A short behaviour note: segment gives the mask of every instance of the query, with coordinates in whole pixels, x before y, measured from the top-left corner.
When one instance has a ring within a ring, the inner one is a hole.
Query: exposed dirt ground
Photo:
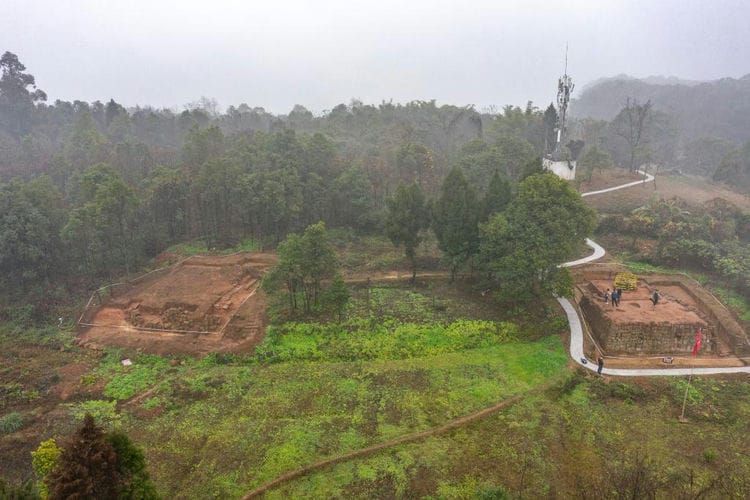
[[[650,286],[641,280],[636,290],[630,291],[624,291],[618,307],[614,307],[611,301],[606,305],[602,300],[599,304],[605,315],[609,317],[614,323],[645,323],[702,324],[706,324],[695,311],[700,307],[680,286],[661,285],[658,290],[661,297],[657,305],[652,304],[651,296],[656,287]],[[589,282],[596,287],[600,296],[609,288],[611,293],[612,283],[608,280],[593,280]]]
[[[259,287],[261,278],[276,262],[275,255],[259,253],[241,253],[227,256],[197,256],[191,257],[163,271],[147,275],[124,286],[113,287],[113,295],[98,308],[85,314],[78,340],[82,344],[93,348],[103,344],[136,349],[146,352],[160,354],[204,354],[210,352],[249,352],[264,336],[266,320],[266,297]]]
[[[613,288],[612,278],[623,269],[617,264],[598,263],[576,270],[575,274],[580,293],[585,294],[598,309],[614,324],[628,324],[641,325],[647,329],[650,325],[664,323],[679,325],[690,324],[710,329],[716,329],[718,320],[725,331],[733,332],[740,328],[728,312],[717,302],[713,304],[710,300],[702,302],[697,297],[712,297],[695,282],[672,275],[649,274],[639,277],[637,290],[623,292],[619,307],[614,307],[611,302],[604,304],[603,294],[609,287],[610,293]],[[608,368],[653,368],[715,366],[744,366],[750,363],[750,359],[733,351],[723,334],[713,338],[716,343],[715,353],[704,351],[698,356],[665,352],[658,355],[613,355],[604,352]],[[587,321],[585,327],[590,333],[584,335],[584,350],[593,360],[602,353],[589,336],[599,337],[596,332],[591,332],[592,325]],[[650,299],[653,291],[658,289],[661,298],[655,307]],[[689,291],[686,286],[692,287]]]

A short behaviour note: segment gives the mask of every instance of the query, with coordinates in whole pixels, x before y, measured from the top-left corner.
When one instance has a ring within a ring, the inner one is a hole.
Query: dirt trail
[[[479,420],[493,413],[511,406],[532,395],[540,393],[549,388],[550,383],[527,392],[499,402],[494,405],[471,414],[458,418],[438,427],[402,436],[388,441],[340,455],[328,458],[286,473],[267,483],[253,490],[243,497],[243,500],[254,498],[284,483],[335,464],[362,457],[395,446],[420,440],[443,433]]]

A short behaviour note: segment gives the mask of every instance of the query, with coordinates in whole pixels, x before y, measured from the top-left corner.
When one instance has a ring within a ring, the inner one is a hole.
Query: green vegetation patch
[[[713,288],[712,290],[715,295],[717,295],[721,302],[731,309],[737,312],[738,315],[742,321],[750,322],[750,300],[734,291],[721,288]]]
[[[229,254],[239,252],[251,252],[256,251],[259,247],[258,242],[252,238],[245,238],[235,245],[228,248],[217,249],[215,248],[209,248],[206,242],[202,240],[195,240],[174,245],[168,248],[167,252],[179,254],[185,256],[208,254]]]
[[[121,365],[117,356],[108,360],[98,371],[103,372],[111,377],[104,389],[104,396],[119,400],[126,400],[157,383],[164,372],[170,368],[169,360],[155,355],[140,355],[135,361],[133,365],[125,367]]]
[[[24,425],[24,419],[23,415],[17,412],[11,412],[11,413],[4,415],[0,418],[0,435],[5,434],[9,434],[17,431],[21,429]]]
[[[391,320],[380,323],[364,320],[351,320],[342,324],[292,323],[269,327],[263,343],[255,349],[260,359],[275,361],[311,361],[397,359],[437,355],[505,343],[514,340],[518,334],[518,328],[512,323],[471,320],[459,320],[445,326],[438,324],[399,323]]]
[[[169,382],[170,387],[159,393],[168,411],[147,421],[131,425],[139,442],[149,443],[147,451],[152,474],[166,496],[177,494],[193,497],[239,497],[250,489],[283,473],[323,458],[354,450],[413,432],[438,426],[561,376],[568,358],[558,337],[549,337],[539,342],[506,341],[486,347],[428,356],[395,359],[379,358],[369,361],[290,361],[267,364],[247,362],[237,359],[227,364],[206,364],[199,370],[194,366]],[[186,387],[201,387],[200,391],[188,392]],[[336,358],[332,350],[325,355]]]
[[[582,496],[598,498],[688,498],[698,493],[707,498],[746,498],[750,489],[750,463],[747,459],[745,434],[749,431],[747,420],[709,421],[697,416],[707,408],[707,399],[716,407],[732,406],[749,387],[745,381],[700,379],[698,390],[714,394],[700,403],[688,402],[689,433],[678,420],[682,401],[673,395],[670,387],[680,388],[676,380],[653,379],[636,381],[624,380],[610,390],[606,381],[570,373],[575,383],[561,381],[561,386],[570,389],[562,392],[558,389],[526,398],[517,404],[465,427],[333,466],[281,485],[265,495],[271,499],[307,497],[326,498],[345,496],[349,498],[570,498]]]

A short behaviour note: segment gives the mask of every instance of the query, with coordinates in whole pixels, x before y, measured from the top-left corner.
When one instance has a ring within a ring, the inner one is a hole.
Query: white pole
[[[681,416],[680,415],[679,421],[684,423],[686,421],[684,417],[686,405],[686,401],[692,377],[692,368],[691,366],[691,371],[689,377],[688,384],[687,384],[683,400]]]

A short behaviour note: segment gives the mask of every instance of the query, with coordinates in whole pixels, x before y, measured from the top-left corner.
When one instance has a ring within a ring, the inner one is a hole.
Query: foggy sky
[[[745,0],[560,1],[465,1],[382,0],[363,2],[354,0],[126,1],[4,0],[0,6],[0,52],[15,52],[50,100],[115,100],[128,106],[145,105],[182,109],[183,105],[204,96],[217,99],[222,107],[243,103],[286,114],[297,102],[318,113],[355,98],[367,103],[437,99],[439,104],[474,105],[479,109],[510,104],[523,106],[529,99],[542,108],[555,98],[557,77],[563,73],[566,41],[569,45],[568,69],[577,85],[574,98],[587,81],[624,72],[633,76],[672,75],[691,80],[706,80],[750,74],[750,3]]]

